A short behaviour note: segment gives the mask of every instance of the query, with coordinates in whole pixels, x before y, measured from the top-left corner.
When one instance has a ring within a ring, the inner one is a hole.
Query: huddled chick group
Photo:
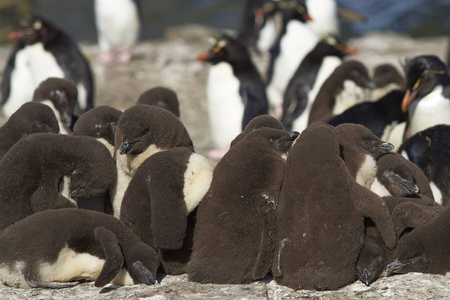
[[[0,280],[10,287],[68,288],[84,281],[94,281],[97,288],[111,283],[122,285],[157,283],[160,274],[187,274],[190,280],[203,283],[247,283],[272,276],[277,283],[295,289],[335,290],[359,279],[368,285],[379,278],[393,273],[422,272],[446,275],[450,270],[449,225],[450,204],[449,123],[450,102],[447,89],[450,82],[445,65],[436,56],[418,56],[405,65],[406,82],[389,64],[378,67],[372,82],[363,63],[341,59],[351,51],[334,38],[320,40],[314,31],[336,34],[336,28],[310,24],[309,2],[283,0],[246,6],[253,22],[241,31],[238,39],[224,34],[209,51],[198,54],[197,60],[212,62],[207,88],[212,134],[219,149],[210,155],[219,160],[215,168],[209,159],[197,153],[187,130],[180,119],[177,94],[169,88],[157,87],[144,92],[134,105],[123,111],[107,106],[94,106],[81,84],[66,76],[43,78],[25,104],[16,102],[17,92],[11,84],[3,95],[2,108],[11,115],[0,131]],[[244,37],[271,53],[269,72],[264,83],[244,43]],[[386,93],[377,101],[364,102],[366,89],[372,89],[394,85],[402,89]],[[383,140],[395,131],[402,131],[397,154],[392,144]],[[41,31],[48,23],[40,19],[33,22],[34,33]],[[301,48],[292,36],[313,37]],[[11,58],[7,66],[11,78],[17,75]],[[403,123],[402,129],[393,129],[392,123]],[[22,41],[21,48],[35,43]]]

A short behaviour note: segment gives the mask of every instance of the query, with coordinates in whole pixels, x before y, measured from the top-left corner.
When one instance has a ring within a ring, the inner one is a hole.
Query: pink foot
[[[283,109],[282,105],[276,105],[278,106],[274,107],[274,112],[275,118],[279,119],[280,120],[282,116],[283,112]]]
[[[119,53],[116,58],[116,61],[120,63],[127,64],[131,61],[131,57],[132,57],[130,52],[126,51]]]
[[[96,62],[103,64],[111,62],[113,60],[113,56],[114,57],[112,52],[106,51],[108,52],[103,52],[97,57]]]
[[[227,152],[229,150],[217,149],[212,149],[214,150],[210,150],[207,155],[210,159],[216,160],[220,160]]]

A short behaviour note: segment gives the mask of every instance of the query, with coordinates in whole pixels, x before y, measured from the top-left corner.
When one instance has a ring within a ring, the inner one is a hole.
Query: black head
[[[213,65],[222,62],[227,62],[231,64],[235,68],[243,68],[247,67],[251,64],[251,60],[250,55],[243,43],[237,39],[235,39],[228,35],[222,34],[220,38],[214,40],[214,44],[208,51],[199,53],[196,58],[197,60],[202,61],[206,61],[212,63]]]
[[[40,132],[46,132],[59,133],[59,127],[58,122],[55,115],[51,108],[46,105],[36,102],[27,102],[20,107],[8,120],[8,126],[11,126],[11,129],[17,132],[20,132],[22,136]]]
[[[21,21],[22,29],[16,30],[10,33],[9,38],[25,45],[31,45],[38,42],[42,42],[44,45],[49,43],[59,36],[60,32],[53,24],[41,17],[35,15],[28,19]]]
[[[408,108],[416,99],[419,100],[431,92],[437,85],[447,85],[449,80],[446,66],[438,57],[431,55],[419,56],[407,61],[404,67],[404,70],[406,78],[406,94],[402,104],[402,109],[405,113],[408,109]]]
[[[320,41],[323,45],[331,46],[326,49],[328,53],[326,54],[330,55],[331,54],[342,58],[347,55],[353,55],[357,54],[357,50],[355,47],[349,46],[347,45],[336,36],[331,35],[327,35],[323,37],[322,37]]]
[[[106,140],[110,145],[114,146],[114,139],[117,126],[119,120],[122,112],[112,107],[108,106],[98,106],[82,114],[75,124],[73,130],[73,135],[77,135],[90,136],[96,138],[102,138]]]
[[[166,109],[174,114],[178,117],[180,117],[179,105],[179,101],[176,92],[171,89],[163,87],[158,86],[150,89],[141,94],[136,102],[151,105],[155,105]]]
[[[293,0],[273,0],[268,2],[263,6],[257,10],[256,15],[256,20],[258,25],[262,26],[265,19],[273,16],[278,13],[280,13],[283,15],[283,19],[285,23],[292,19],[300,20],[302,23],[313,19],[308,15],[307,7],[306,7],[305,1]]]
[[[62,123],[69,127],[72,125],[72,120],[74,111],[77,101],[78,93],[76,85],[71,81],[66,79],[50,77],[39,84],[39,85],[34,92],[33,97],[33,101],[40,102],[47,100],[50,100],[55,108],[59,112]]]

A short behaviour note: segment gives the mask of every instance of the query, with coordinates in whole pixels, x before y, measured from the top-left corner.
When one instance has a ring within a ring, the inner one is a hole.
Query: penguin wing
[[[404,234],[416,228],[424,225],[429,223],[439,215],[439,214],[433,207],[421,205],[413,202],[407,201],[399,204],[395,207],[392,213],[392,218],[395,228],[397,234],[397,238],[399,238]]]
[[[183,198],[179,193],[183,191],[176,184],[176,180],[173,180],[175,174],[166,174],[171,173],[169,168],[162,170],[154,170],[148,183],[151,206],[151,227],[153,234],[153,243],[156,248],[175,250],[182,247],[187,227],[187,209]]]
[[[372,220],[380,234],[384,242],[389,249],[393,249],[396,244],[396,238],[394,226],[392,222],[388,208],[383,199],[371,191],[364,187],[358,184],[356,184],[352,186],[353,188],[353,200],[354,206],[364,217]]]
[[[303,81],[291,81],[286,90],[283,101],[283,111],[282,122],[286,130],[291,130],[293,122],[302,114],[306,107],[308,102],[308,94],[310,90],[309,86],[303,83]]]
[[[17,46],[16,46],[10,56],[8,60],[2,76],[1,91],[2,96],[1,105],[4,105],[9,97],[11,88],[11,77],[15,64],[15,59],[17,52],[22,48]]]
[[[123,266],[124,262],[124,258],[117,238],[114,233],[107,229],[103,227],[98,227],[94,229],[95,239],[100,242],[103,248],[106,258],[105,262],[101,271],[94,284],[97,287],[101,287],[107,284],[113,280],[115,276],[119,273]]]
[[[249,122],[254,118],[260,115],[267,114],[268,112],[268,103],[262,84],[260,89],[258,89],[259,85],[258,86],[255,82],[253,88],[251,84],[241,84],[239,90],[242,99],[245,106],[243,115],[242,124],[242,132]]]
[[[31,195],[30,199],[30,203],[31,207],[33,213],[50,209],[69,208],[76,207],[76,204],[60,194],[49,184],[45,184],[38,187],[35,192]]]

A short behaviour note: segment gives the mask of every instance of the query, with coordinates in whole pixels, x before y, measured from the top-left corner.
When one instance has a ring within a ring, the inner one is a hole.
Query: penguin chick
[[[175,115],[160,107],[149,105],[136,105],[129,108],[122,113],[118,123],[115,138],[115,154],[117,169],[117,181],[111,192],[114,214],[118,219],[120,216],[120,209],[123,196],[131,179],[138,168],[146,159],[155,153],[177,147],[186,147],[194,152],[194,146],[186,129],[179,119]]]
[[[37,287],[44,288],[59,288],[70,287],[85,281],[95,281],[94,286],[100,287],[110,283],[124,285],[141,284],[156,284],[156,271],[159,263],[155,251],[149,246],[145,244],[122,223],[114,217],[105,214],[74,208],[64,208],[66,209],[49,210],[37,213],[26,218],[3,230],[0,235],[0,280],[5,284],[12,287],[23,288]]]
[[[176,147],[153,155],[146,159],[138,169],[130,182],[124,197],[120,211],[120,218],[142,241],[156,249],[160,255],[162,271],[166,274],[176,275],[184,273],[191,252],[194,224],[190,220],[189,214],[195,216],[195,210],[210,186],[212,178],[213,168],[207,159],[185,147]]]
[[[394,90],[400,90],[404,91],[406,87],[406,81],[403,75],[393,65],[388,63],[384,63],[376,66],[373,71],[373,81],[376,87],[372,92],[372,99],[380,99],[386,95],[390,92]]]
[[[390,151],[394,148],[392,144],[388,143],[382,141],[368,129],[361,125],[353,124],[342,124],[335,127],[338,135],[341,149],[341,156],[345,162],[350,173],[360,185],[361,185],[369,189],[375,179],[377,170],[376,161],[380,155]]]
[[[245,128],[245,130],[241,133],[231,142],[230,147],[232,147],[238,142],[244,138],[247,134],[259,128],[265,127],[272,128],[280,130],[284,130],[283,126],[281,122],[275,118],[269,115],[261,115],[254,118],[249,122]]]
[[[358,257],[364,241],[364,218],[372,220],[381,236],[384,244],[391,250],[396,242],[394,229],[389,213],[382,199],[356,182],[340,155],[339,136],[333,127],[324,123],[315,123],[303,131],[298,140],[289,153],[283,184],[280,193],[280,203],[278,211],[277,248],[273,273],[277,282],[294,289],[327,290],[337,289],[355,281],[355,270]]]
[[[445,208],[434,220],[415,229],[403,237],[399,240],[397,252],[392,262],[387,265],[386,271],[395,274],[404,274],[410,272],[416,272],[437,274],[446,275],[450,272],[450,250],[448,246],[450,241],[450,208]]]
[[[398,150],[403,156],[413,162],[423,171],[430,183],[433,195],[436,202],[445,206],[450,206],[450,125],[437,125],[417,133],[402,144]]]
[[[28,102],[21,106],[7,121],[0,129],[0,160],[14,144],[22,138],[31,134],[42,132],[47,132],[58,133],[59,129],[58,122],[52,110],[47,106],[40,103],[32,102]]]
[[[115,167],[114,162],[106,148],[93,138],[44,133],[37,133],[21,139],[10,149],[0,162],[0,199],[3,208],[1,212],[0,230],[29,215],[40,211],[55,208],[76,207],[76,197],[84,197],[97,196],[106,192],[111,186],[115,178]]]
[[[282,182],[285,165],[286,156],[299,133],[291,133],[271,128],[259,128],[247,134],[240,142],[236,143],[219,162],[215,168],[210,188],[201,202],[198,208],[192,255],[187,268],[187,272],[190,280],[203,283],[245,283],[264,278],[271,270],[276,230],[276,212],[278,201],[278,196]]]
[[[389,152],[379,157],[376,162],[377,168],[376,178],[370,188],[375,193],[382,197],[389,196],[402,197],[406,197],[418,195],[424,196],[429,199],[434,200],[430,185],[425,175],[419,167],[399,154],[393,152]]]
[[[150,89],[141,94],[136,102],[151,105],[155,105],[166,109],[171,112],[180,119],[179,101],[176,92],[171,89],[163,87],[158,86]]]
[[[308,125],[318,121],[326,121],[341,113],[352,106],[365,100],[367,91],[373,87],[373,83],[369,76],[367,68],[361,62],[354,60],[350,60],[344,62],[334,70],[328,78],[324,82],[320,88],[312,105],[308,120]]]
[[[109,106],[98,106],[82,114],[73,127],[73,135],[80,136],[90,136],[95,138],[107,147],[113,157],[114,153],[115,141],[115,134],[118,123],[122,113],[121,111]]]
[[[74,112],[77,101],[78,93],[77,88],[74,83],[66,79],[51,77],[41,82],[34,92],[32,100],[45,104],[52,108],[58,120],[61,133],[66,134],[71,131],[76,119]]]

